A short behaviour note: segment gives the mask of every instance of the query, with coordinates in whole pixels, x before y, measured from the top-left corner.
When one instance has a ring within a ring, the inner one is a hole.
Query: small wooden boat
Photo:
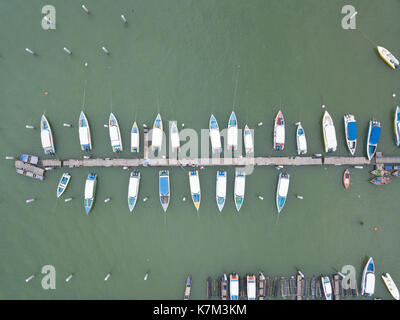
[[[113,113],[110,113],[109,120],[109,132],[110,140],[113,152],[123,152],[122,141],[120,132],[120,128],[117,120]]]
[[[83,151],[88,151],[92,150],[92,146],[90,130],[89,124],[87,119],[86,116],[82,110],[79,117],[78,125],[79,137],[81,149]]]
[[[391,174],[394,176],[400,177],[400,171],[396,170],[398,171],[395,171]]]
[[[187,278],[186,283],[184,296],[184,300],[189,300],[191,291],[191,287],[192,277],[189,275]]]
[[[191,170],[193,171],[189,171],[189,178],[191,195],[193,202],[194,205],[197,210],[199,210],[200,203],[201,199],[201,196],[200,183],[198,170]]]
[[[274,131],[273,138],[274,136],[273,143],[273,149],[276,150],[282,150],[284,149],[285,139],[285,124],[282,112],[279,110],[275,119],[274,126]]]
[[[84,206],[86,214],[89,214],[93,206],[95,197],[97,181],[97,174],[91,173],[89,173],[87,179],[86,179],[84,195]]]
[[[160,114],[157,114],[156,118],[153,125],[152,136],[152,149],[153,151],[161,149],[162,145],[163,137],[163,127],[162,120]]]
[[[391,172],[387,170],[380,169],[376,169],[370,172],[370,174],[377,176],[386,176],[391,174]]]
[[[297,147],[297,151],[298,155],[302,155],[307,153],[307,143],[305,133],[300,121],[297,124],[296,137]]]
[[[57,198],[58,198],[63,194],[67,187],[69,183],[71,176],[69,173],[64,173],[61,178],[58,185],[57,190]]]
[[[345,189],[348,189],[350,186],[350,173],[349,169],[346,169],[344,172],[343,178],[343,182]]]
[[[288,192],[290,179],[290,175],[287,173],[281,172],[279,175],[278,186],[277,184],[276,202],[278,213],[280,213],[284,206],[286,201]]]
[[[400,300],[399,290],[398,289],[395,283],[391,277],[389,273],[385,273],[381,275],[382,279],[390,293],[395,300]]]
[[[51,128],[49,123],[47,119],[43,113],[41,120],[40,126],[41,132],[41,143],[45,154],[48,155],[53,155],[55,154],[55,150],[53,137]]]
[[[222,151],[220,134],[219,127],[216,119],[213,114],[212,114],[210,118],[209,127],[209,131],[212,148],[212,152],[215,153],[221,153]]]
[[[227,175],[227,171],[217,171],[216,184],[216,200],[219,211],[221,212],[224,206],[226,198]]]
[[[247,294],[248,300],[255,300],[256,298],[256,279],[255,275],[247,275]]]
[[[25,154],[21,154],[19,160],[25,163],[36,165],[37,165],[39,161],[39,157],[33,155]]]
[[[228,149],[237,150],[238,144],[238,128],[237,119],[234,111],[233,110],[228,121],[227,140],[227,147]]]
[[[395,143],[398,148],[400,145],[400,107],[398,106],[397,105],[396,110],[394,116],[394,131]]]
[[[226,274],[222,274],[224,275],[221,278],[221,300],[227,300],[228,298],[228,279]]]
[[[260,300],[264,299],[264,298],[266,295],[266,280],[265,275],[261,272],[259,272],[258,281],[258,295]]]
[[[139,152],[140,144],[140,134],[139,129],[137,125],[136,120],[133,124],[131,131],[131,152]]]
[[[326,300],[332,300],[332,288],[330,278],[326,276],[322,276],[321,279],[321,284],[323,289],[324,295]]]
[[[180,149],[180,142],[179,131],[177,127],[176,121],[172,121],[170,131],[170,135],[172,152],[178,152]]]
[[[377,48],[378,52],[381,57],[392,69],[396,69],[399,65],[399,61],[390,51],[385,48],[381,46],[377,46]]]
[[[335,129],[333,121],[330,115],[326,110],[325,112],[322,121],[323,133],[325,148],[325,152],[332,152],[336,151],[337,147],[337,142]]]
[[[362,274],[361,287],[361,295],[366,296],[371,296],[374,294],[375,284],[375,266],[372,257],[370,257],[364,269]]]
[[[238,274],[231,274],[230,277],[230,300],[238,300],[239,296],[239,278]]]
[[[252,133],[247,124],[246,124],[243,132],[244,138],[245,151],[246,155],[249,154],[254,153],[254,145]]]
[[[234,201],[237,211],[239,211],[242,205],[244,200],[245,190],[245,173],[240,171],[236,169],[235,175],[234,194]]]
[[[357,132],[356,121],[354,115],[348,114],[344,114],[344,119],[345,135],[348,148],[351,154],[354,155],[356,149],[357,143]]]
[[[391,183],[392,179],[392,178],[384,176],[385,177],[376,177],[370,180],[370,182],[376,185],[385,185]]]
[[[132,212],[137,202],[139,189],[140,179],[140,172],[135,171],[130,173],[129,183],[128,190],[128,205],[130,212]]]
[[[367,154],[369,161],[373,158],[375,154],[377,149],[377,145],[380,137],[381,125],[379,121],[372,120],[369,122],[369,126],[367,138]]]
[[[161,170],[159,173],[159,186],[160,202],[165,213],[167,209],[170,201],[170,188],[169,171],[167,170]]]

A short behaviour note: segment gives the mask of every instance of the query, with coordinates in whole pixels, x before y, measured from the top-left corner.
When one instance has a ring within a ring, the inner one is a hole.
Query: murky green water
[[[321,105],[325,104],[335,121],[338,139],[338,155],[349,155],[344,142],[343,113],[350,112],[356,115],[360,137],[357,155],[365,154],[365,138],[368,120],[373,117],[382,121],[383,129],[378,149],[388,155],[397,155],[400,151],[394,146],[392,116],[399,99],[391,96],[398,91],[399,75],[380,60],[373,46],[381,44],[396,54],[400,51],[398,18],[400,5],[396,0],[353,0],[357,14],[357,30],[343,30],[341,9],[348,1],[307,0],[241,1],[237,0],[195,1],[84,1],[92,13],[87,17],[78,1],[52,1],[56,9],[56,30],[41,30],[41,9],[48,1],[0,1],[1,53],[0,91],[3,120],[0,126],[1,158],[25,152],[43,157],[38,130],[24,129],[25,124],[38,125],[44,110],[52,126],[58,159],[81,157],[76,124],[82,104],[83,84],[87,79],[85,111],[90,122],[94,147],[93,156],[112,157],[107,128],[102,127],[112,109],[120,123],[125,150],[119,157],[129,157],[130,128],[134,120],[150,125],[159,111],[166,125],[169,119],[199,131],[208,127],[210,113],[214,113],[221,127],[225,127],[234,104],[240,127],[246,124],[255,129],[256,155],[295,155],[295,122],[302,121],[307,136],[310,154],[322,153]],[[181,299],[187,274],[193,275],[192,298],[206,298],[206,277],[234,271],[244,274],[261,270],[271,276],[292,275],[298,266],[308,276],[331,272],[347,264],[356,266],[358,281],[367,256],[374,256],[378,275],[388,271],[400,285],[400,270],[397,201],[400,179],[381,189],[368,183],[370,168],[352,171],[352,185],[348,192],[342,186],[343,167],[316,167],[286,168],[291,175],[289,199],[276,225],[275,191],[278,173],[275,168],[259,168],[247,178],[245,202],[239,214],[233,209],[233,168],[228,169],[228,199],[222,214],[218,214],[215,198],[215,167],[200,171],[202,200],[198,216],[191,201],[182,202],[182,196],[190,197],[187,173],[180,168],[171,169],[172,198],[166,217],[162,212],[158,197],[158,168],[141,169],[140,197],[149,196],[149,201],[137,203],[134,215],[129,214],[126,199],[129,173],[119,168],[95,169],[99,176],[96,204],[91,216],[86,216],[83,207],[84,180],[90,169],[71,169],[72,180],[63,198],[74,197],[69,203],[56,199],[56,188],[62,170],[50,171],[44,183],[16,175],[12,161],[2,160],[0,166],[0,235],[0,298],[7,299],[106,299]],[[286,150],[278,154],[272,151],[273,118],[281,106],[288,125]],[[40,270],[46,264],[55,265],[57,273],[57,290],[42,290]],[[379,276],[376,285],[376,296],[390,298]],[[39,56],[31,56],[23,50],[28,47],[36,51]],[[76,275],[68,284],[63,280],[72,271]],[[38,276],[28,284],[24,280],[33,272]],[[73,50],[71,57],[61,50],[65,46]],[[109,270],[113,274],[108,282],[102,281]],[[127,16],[128,24],[123,26],[120,14]],[[103,54],[101,46],[109,47],[110,55]],[[37,202],[26,204],[24,200],[37,197]],[[73,123],[73,128],[62,127],[64,122]],[[304,200],[297,200],[296,194],[304,195]],[[148,281],[142,279],[149,269]],[[102,201],[111,196],[111,203]],[[265,201],[256,199],[260,193]]]

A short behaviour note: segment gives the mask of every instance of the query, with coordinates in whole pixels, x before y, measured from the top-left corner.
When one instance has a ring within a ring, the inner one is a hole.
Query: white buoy
[[[109,54],[109,50],[105,47],[103,45],[102,50],[108,55]]]
[[[144,280],[147,280],[149,273],[147,272],[144,277]]]
[[[363,166],[354,166],[354,168],[361,169],[363,169]]]
[[[121,169],[126,170],[128,170],[128,168],[129,167],[125,166]]]
[[[258,199],[263,200],[265,199],[260,195],[259,194]]]
[[[63,123],[63,126],[66,127],[72,127],[72,125],[68,123]]]
[[[349,18],[352,19],[359,13],[357,12],[358,11],[354,12],[354,14]]]
[[[55,168],[49,167],[45,167],[45,168],[46,171],[50,171],[54,169]]]
[[[67,198],[63,201],[67,202],[72,201],[72,198]]]
[[[84,64],[85,67],[88,67],[88,63],[86,61]]]
[[[25,51],[33,55],[37,54],[32,50],[28,48],[25,48]]]
[[[396,96],[395,92],[394,94],[393,92],[392,97],[395,98]]]
[[[299,275],[303,278],[304,278],[304,274],[299,270],[298,271]]]
[[[147,128],[147,125],[143,123],[143,127],[146,128]]]
[[[84,5],[81,6],[84,11],[88,14],[90,13],[90,12],[86,6]]]
[[[111,274],[110,272],[108,273],[107,273],[106,277],[105,275],[104,281],[106,281],[110,278]]]
[[[68,277],[64,280],[67,282],[69,282],[73,276],[72,272],[69,276],[68,274]]]
[[[111,199],[112,198],[107,198],[103,201],[106,203],[108,203]]]
[[[8,160],[13,160],[16,158],[12,156],[6,156],[5,159]]]
[[[277,170],[281,170],[283,167],[284,166],[280,165],[276,167]]]
[[[30,203],[35,201],[35,198],[31,198],[31,199],[26,200],[26,203]]]
[[[180,125],[183,127],[186,125],[183,123]]]
[[[263,125],[263,122],[260,122],[256,125],[259,127]]]
[[[322,106],[323,110],[325,107],[324,103]]]
[[[63,50],[70,55],[72,54],[72,51],[65,47],[64,46]]]
[[[127,20],[126,17],[122,14],[121,13],[121,18],[125,24],[126,22],[127,24]]]
[[[143,200],[143,202],[146,202],[148,199],[148,197],[144,197]]]
[[[31,125],[25,125],[25,128],[30,129],[34,129],[35,127]]]
[[[338,271],[338,273],[337,271],[338,275],[342,277],[343,278],[345,278],[345,275],[342,273]]]
[[[84,155],[83,158],[86,159],[90,159],[90,156],[88,155]]]
[[[185,195],[182,199],[182,201],[186,201],[186,198]]]
[[[32,280],[35,276],[33,273],[31,276],[29,276],[26,280],[25,278],[26,283]]]
[[[105,126],[103,127],[108,128],[108,125],[106,124],[103,125]]]
[[[299,199],[303,199],[303,196],[299,195],[295,196]]]

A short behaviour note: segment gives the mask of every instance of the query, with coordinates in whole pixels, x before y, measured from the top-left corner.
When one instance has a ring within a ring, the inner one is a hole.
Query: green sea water
[[[73,177],[63,198],[74,198],[70,203],[56,198],[56,187],[64,169],[50,171],[43,182],[16,175],[12,161],[4,160],[6,156],[27,153],[46,158],[41,147],[39,125],[43,111],[52,125],[57,159],[81,158],[77,126],[83,98],[83,83],[87,80],[84,110],[90,123],[95,157],[134,157],[129,151],[130,131],[133,121],[150,126],[159,111],[165,121],[174,120],[198,131],[207,128],[210,114],[214,113],[221,128],[226,127],[230,113],[234,108],[241,128],[246,124],[255,129],[255,156],[295,155],[295,123],[301,120],[307,136],[309,154],[323,153],[321,125],[324,103],[335,121],[338,143],[337,155],[349,155],[344,140],[343,113],[353,113],[358,121],[359,143],[356,156],[364,155],[368,120],[379,119],[383,127],[378,149],[386,155],[399,155],[393,139],[393,112],[399,101],[398,72],[391,70],[379,57],[374,47],[379,44],[398,54],[400,50],[399,2],[395,0],[334,0],[249,0],[186,0],[84,1],[91,13],[85,14],[79,1],[2,0],[0,4],[1,47],[0,52],[0,88],[2,119],[0,126],[1,157],[0,164],[0,299],[182,299],[186,277],[190,273],[193,278],[192,299],[206,299],[206,278],[237,271],[242,276],[262,270],[268,276],[291,276],[299,267],[306,276],[332,273],[346,264],[356,267],[358,284],[367,257],[373,256],[376,266],[376,297],[391,298],[380,278],[380,273],[389,272],[400,285],[399,228],[398,197],[400,182],[396,177],[390,186],[376,187],[368,182],[370,168],[351,169],[352,183],[348,192],[342,186],[343,167],[286,167],[291,176],[288,200],[277,223],[275,197],[278,172],[274,167],[259,167],[246,178],[246,195],[242,209],[237,214],[233,200],[234,168],[228,168],[227,202],[221,214],[216,210],[215,191],[216,166],[200,170],[202,198],[198,215],[190,199],[187,169],[170,168],[172,194],[167,214],[163,214],[158,197],[158,168],[141,168],[140,200],[131,215],[126,200],[129,172],[118,168],[98,168],[91,170],[98,174],[97,202],[90,216],[86,216],[83,207],[84,183],[90,168],[67,169]],[[283,111],[287,125],[285,151],[277,153],[272,150],[273,120],[279,108]],[[125,151],[119,155],[112,154],[106,123],[111,110],[118,117]],[[56,30],[41,29],[41,7],[50,3],[56,8]],[[358,12],[356,30],[343,30],[341,8],[351,3]],[[43,290],[41,269],[45,264],[56,267],[56,290]],[[70,273],[76,274],[68,284],[63,280]],[[36,56],[25,53],[26,46],[37,52]],[[123,25],[120,14],[126,15],[129,24]],[[37,277],[26,284],[25,279],[34,273]],[[107,282],[103,280],[108,271],[113,274]],[[35,125],[35,130],[24,129],[26,124]],[[111,54],[105,55],[101,46],[106,46]],[[70,48],[72,55],[65,54],[63,47]],[[36,202],[25,204],[28,198],[36,198]],[[72,128],[63,127],[64,122],[73,124]],[[147,281],[142,280],[147,271],[150,275]],[[304,200],[297,199],[296,194],[304,195]]]

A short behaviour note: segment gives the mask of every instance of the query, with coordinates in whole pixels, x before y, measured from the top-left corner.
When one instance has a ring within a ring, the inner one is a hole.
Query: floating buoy
[[[26,283],[32,280],[35,276],[33,273],[31,276],[29,276],[26,280],[25,278]]]
[[[102,50],[108,55],[109,54],[109,50],[105,47],[103,45]]]
[[[48,171],[52,170],[55,168],[49,167],[45,167],[45,170]]]
[[[186,198],[185,195],[182,199],[182,201],[186,201]]]
[[[395,92],[394,94],[393,92],[392,97],[395,98],[396,96]]]
[[[373,229],[374,231],[378,231],[376,230],[379,228],[375,227]]]
[[[104,281],[106,281],[110,278],[111,274],[110,272],[108,273],[107,273],[106,277],[105,275]]]
[[[284,168],[282,167],[284,166],[280,165],[275,168],[278,170],[280,170]]]
[[[260,122],[256,125],[259,127],[263,125],[263,122]]]
[[[143,200],[143,202],[146,202],[148,199],[148,197],[144,197]]]
[[[297,195],[298,200],[299,199],[303,199],[303,196],[299,195]]]
[[[72,201],[72,198],[67,198],[63,201],[67,202]]]
[[[86,155],[85,156],[84,154],[83,159],[90,159],[90,156]]]
[[[72,125],[68,123],[63,123],[63,126],[66,127],[72,127]]]
[[[126,22],[127,24],[127,20],[123,14],[121,14],[121,18],[125,24]]]
[[[354,12],[354,14],[349,18],[352,19],[359,13],[357,12],[358,11]]]
[[[72,51],[65,47],[64,46],[63,50],[70,55],[72,54]]]
[[[69,276],[68,274],[68,277],[64,280],[67,282],[69,282],[73,276],[72,272]]]
[[[13,160],[16,158],[12,156],[6,156],[5,159],[8,160]]]
[[[108,125],[106,124],[103,125],[105,126],[103,127],[108,128]]]
[[[46,96],[48,96],[49,92],[48,94],[48,91],[45,91],[44,94]]]
[[[183,127],[186,125],[183,123],[180,125]]]
[[[144,280],[147,280],[149,273],[147,272],[144,277]]]
[[[28,48],[25,48],[25,51],[33,55],[37,54],[32,50]]]
[[[112,198],[106,198],[104,201],[104,203],[108,203],[111,199]]]
[[[35,201],[35,198],[31,198],[31,199],[26,200],[26,203],[30,203]]]
[[[84,66],[87,67],[88,65],[87,61],[86,63],[85,61]]]
[[[121,169],[126,170],[128,170],[128,168],[129,167],[125,166]]]
[[[322,106],[323,110],[325,107],[324,103]]]
[[[34,129],[35,127],[31,125],[25,125],[25,128],[30,129]]]
[[[90,12],[86,6],[84,5],[81,6],[84,11],[88,14],[90,13]]]
[[[258,199],[263,200],[265,199],[260,195],[259,194]]]
[[[345,275],[342,273],[338,271],[337,270],[338,275],[342,278],[345,278]]]

